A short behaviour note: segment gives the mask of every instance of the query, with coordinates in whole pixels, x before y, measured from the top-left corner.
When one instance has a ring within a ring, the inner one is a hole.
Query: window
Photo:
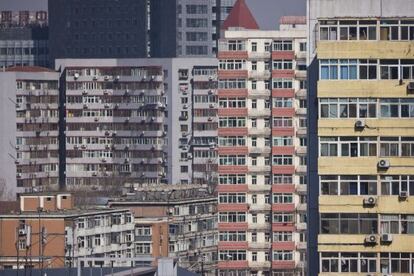
[[[396,98],[398,99],[380,99],[380,116],[386,118],[403,118],[414,117],[414,99],[400,99]]]
[[[326,234],[378,234],[378,221],[377,214],[361,213],[360,214],[356,213],[322,213],[320,216],[321,233]]]
[[[245,51],[246,47],[245,46],[245,41],[239,40],[229,40],[227,41],[219,41],[219,47],[220,51]]]
[[[242,203],[246,203],[246,194],[242,193],[220,193],[219,196],[219,202],[222,203],[238,203],[238,204]]]
[[[278,128],[288,127],[292,127],[292,118],[288,117],[273,117],[273,127]]]
[[[244,98],[220,98],[219,101],[219,106],[223,108],[245,108],[246,106],[246,99]]]
[[[377,180],[376,176],[362,175],[351,175],[333,176],[325,175],[320,177],[320,190],[322,195],[377,195]]]
[[[359,98],[325,98],[319,100],[319,110],[320,118],[375,118],[377,115],[377,99]]]
[[[273,165],[281,165],[279,166],[288,165],[292,165],[293,163],[293,156],[291,155],[273,155]]]
[[[289,213],[274,213],[273,216],[273,222],[276,223],[289,223],[293,222],[293,218],[294,218],[293,214]]]
[[[246,232],[236,231],[231,231],[229,232],[220,232],[219,235],[219,240],[222,241],[232,241],[230,242],[239,241],[246,241]]]
[[[289,242],[293,240],[292,238],[293,236],[292,232],[273,232],[273,241],[280,242]]]
[[[224,250],[220,251],[219,252],[219,260],[222,261],[226,261],[231,260],[235,261],[246,260],[246,251],[242,250]]]
[[[273,177],[273,184],[292,184],[293,182],[293,177],[292,175],[278,174],[274,174]]]
[[[273,196],[273,203],[276,204],[280,204],[293,203],[293,194],[289,193],[285,194],[286,193],[274,193]]]
[[[219,222],[246,222],[246,214],[242,212],[220,212],[219,215]]]
[[[244,60],[220,60],[219,63],[219,69],[222,70],[244,70],[246,69],[245,64],[246,61]]]
[[[276,108],[291,108],[292,106],[292,98],[283,98],[275,97],[277,98],[273,98],[273,107]]]
[[[253,52],[257,52],[257,42],[252,42],[251,45],[251,51]]]
[[[377,272],[376,267],[377,253],[363,253],[341,252],[324,252],[320,253],[321,257],[321,272],[347,272]]]
[[[246,125],[246,118],[242,117],[220,117],[219,120],[219,127],[245,127]]]
[[[292,85],[293,82],[292,79],[279,78],[275,78],[271,81],[273,81],[273,89],[292,89],[293,86]]]
[[[219,158],[219,165],[246,165],[246,156],[242,155],[220,155]]]
[[[380,268],[382,273],[390,274],[393,273],[410,273],[410,274],[414,273],[414,267],[413,269],[411,265],[410,267],[410,262],[413,262],[413,254],[407,253],[391,253],[383,252],[385,253],[380,253]]]
[[[293,61],[291,60],[273,60],[273,70],[292,70],[293,68]]]
[[[300,41],[299,46],[301,52],[306,52],[307,48],[307,43],[305,42],[301,42]]]
[[[381,194],[384,195],[394,195],[399,196],[401,192],[408,192],[410,196],[414,196],[414,176],[406,175],[383,175],[380,177],[381,189]]]
[[[274,136],[273,139],[273,146],[292,146],[293,144],[293,137],[289,136],[284,136],[278,137],[280,136]]]
[[[399,64],[398,60],[380,60],[380,79],[399,79]]]
[[[284,261],[293,260],[293,252],[291,251],[273,251],[273,260],[276,261]]]
[[[242,89],[246,88],[246,80],[244,79],[227,79],[225,80],[219,80],[219,81],[218,85],[219,89]]]
[[[220,174],[219,177],[219,183],[220,185],[233,184],[246,184],[246,176],[242,174]]]
[[[275,40],[277,41],[273,41],[273,51],[292,51],[292,41],[288,40]]]
[[[377,60],[359,60],[359,79],[363,80],[372,79],[377,79]]]
[[[354,157],[373,156],[377,156],[377,137],[320,137],[320,156],[331,156]]]

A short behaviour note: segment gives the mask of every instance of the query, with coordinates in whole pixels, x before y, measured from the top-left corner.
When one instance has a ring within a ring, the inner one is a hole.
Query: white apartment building
[[[305,275],[306,232],[306,73],[306,22],[304,17],[282,17],[279,31],[262,31],[255,28],[254,20],[245,10],[238,12],[244,16],[242,25],[232,20],[219,43],[218,99],[219,105],[218,147],[219,237],[219,266],[220,275],[275,275],[280,276]]]

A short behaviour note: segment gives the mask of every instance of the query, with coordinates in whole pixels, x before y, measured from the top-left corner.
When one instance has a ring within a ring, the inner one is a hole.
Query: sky
[[[279,17],[283,15],[305,15],[306,11],[306,0],[246,0],[246,1],[257,21],[261,29],[277,29]],[[17,10],[25,9],[34,10],[47,10],[47,0],[0,0],[0,10],[6,9]]]

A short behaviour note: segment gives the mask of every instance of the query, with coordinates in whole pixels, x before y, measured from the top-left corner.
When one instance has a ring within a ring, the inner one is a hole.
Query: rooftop
[[[251,29],[255,30],[259,29],[259,27],[256,21],[244,0],[237,0],[237,1],[234,5],[230,13],[226,19],[223,23],[222,28],[224,30],[231,28],[231,27],[236,28]]]
[[[5,68],[5,71],[8,72],[56,72],[48,68],[36,66],[14,66],[12,67]]]

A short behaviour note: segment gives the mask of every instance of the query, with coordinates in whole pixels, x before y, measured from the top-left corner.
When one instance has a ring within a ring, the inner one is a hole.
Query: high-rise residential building
[[[216,56],[217,50],[217,40],[220,35],[220,28],[221,24],[227,16],[236,1],[234,0],[152,0],[150,3],[150,19],[151,25],[150,31],[151,57],[211,56]]]
[[[2,128],[6,133],[2,141],[3,183],[10,188],[22,187],[19,192],[35,187],[50,189],[83,187],[117,189],[127,182],[155,184],[163,183],[178,184],[200,183],[213,185],[217,178],[217,160],[215,147],[217,143],[217,60],[213,58],[176,58],[172,59],[69,59],[56,61],[57,72],[38,67],[14,67],[1,74],[2,115],[10,120],[2,120]]]
[[[309,198],[309,260],[309,275],[412,275],[414,271],[414,243],[413,239],[414,209],[411,201],[414,195],[413,160],[414,127],[412,123],[414,100],[414,54],[412,50],[414,43],[414,6],[412,1],[400,0],[379,0],[365,1],[343,0],[309,0],[308,4],[309,64],[309,146]]]
[[[48,1],[49,21],[50,56],[53,64],[55,59],[62,58],[133,58],[146,57],[148,52],[147,45],[148,41],[147,34],[148,29],[147,20],[148,9],[147,8],[147,0],[121,0],[117,1],[107,0],[100,1],[90,0],[55,0],[53,1]]]
[[[2,10],[0,13],[0,67],[21,66],[49,66],[48,45],[48,29],[47,24],[48,20],[46,11],[12,11]]]
[[[306,232],[306,60],[306,21],[304,17],[281,17],[279,31],[262,31],[257,29],[257,25],[243,0],[238,2],[223,25],[228,27],[219,43],[218,100],[219,104],[218,115],[219,119],[218,134],[218,165],[219,259],[218,266],[220,275],[305,275]]]
[[[1,135],[0,146],[2,150],[0,170],[0,186],[7,190],[1,196],[6,198],[15,197],[15,192],[22,192],[26,188],[41,186],[57,186],[59,177],[59,112],[58,108],[59,100],[59,74],[46,68],[36,67],[10,67],[4,72],[0,73],[0,92],[1,118],[0,123]]]

